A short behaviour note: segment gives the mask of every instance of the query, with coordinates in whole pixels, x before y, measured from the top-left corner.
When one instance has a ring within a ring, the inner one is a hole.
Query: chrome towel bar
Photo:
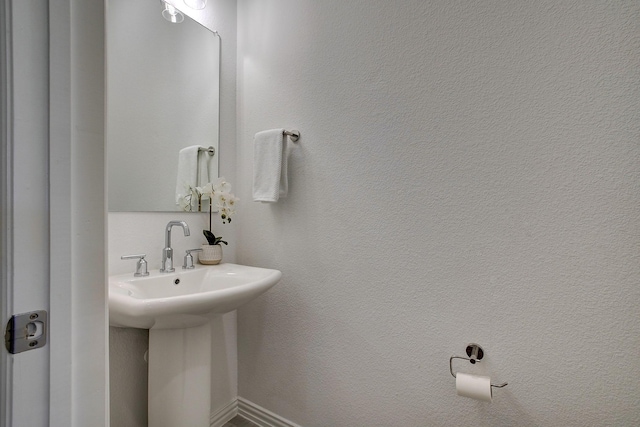
[[[294,130],[290,131],[284,130],[282,135],[289,136],[292,142],[297,142],[300,136],[300,132],[299,131],[294,129]]]

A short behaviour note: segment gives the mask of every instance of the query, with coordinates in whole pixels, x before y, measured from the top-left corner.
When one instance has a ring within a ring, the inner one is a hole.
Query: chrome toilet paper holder
[[[456,378],[456,375],[453,371],[452,362],[453,364],[453,359],[457,359],[468,360],[472,364],[480,362],[484,356],[484,350],[477,344],[470,343],[466,348],[466,353],[468,357],[456,356],[450,356],[450,372],[453,377]],[[508,385],[506,382],[501,384],[491,384],[491,387],[498,388],[502,388]]]

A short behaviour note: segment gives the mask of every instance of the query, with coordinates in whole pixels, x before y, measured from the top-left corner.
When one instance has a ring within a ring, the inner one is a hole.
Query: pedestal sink
[[[281,271],[233,264],[225,263],[213,266],[199,266],[190,270],[177,270],[173,273],[162,273],[153,269],[147,277],[134,277],[130,274],[109,277],[109,315],[111,326],[149,329],[149,427],[209,426],[210,411],[211,335],[209,315],[213,313],[223,314],[235,309],[265,292],[281,279]]]

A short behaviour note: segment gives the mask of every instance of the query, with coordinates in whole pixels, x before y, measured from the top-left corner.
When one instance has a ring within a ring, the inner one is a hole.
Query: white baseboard
[[[210,427],[221,427],[227,422],[233,418],[238,414],[238,400],[234,400],[215,413],[211,415],[210,420]]]
[[[237,414],[246,419],[261,427],[302,427],[263,408],[258,405],[238,396],[237,405]]]

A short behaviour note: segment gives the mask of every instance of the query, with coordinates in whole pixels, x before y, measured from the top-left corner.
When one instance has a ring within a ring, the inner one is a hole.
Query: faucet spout
[[[174,226],[180,226],[182,227],[184,232],[184,236],[188,236],[190,235],[190,231],[188,226],[186,222],[184,221],[179,221],[175,220],[169,222],[166,227],[165,234],[165,247],[171,247],[171,228]]]
[[[163,250],[162,266],[159,272],[166,273],[173,272],[176,270],[173,266],[173,250],[171,246],[171,230],[173,226],[181,226],[183,230],[185,236],[190,236],[190,231],[188,226],[185,221],[179,221],[175,220],[169,222],[166,227],[165,232],[165,247]]]

